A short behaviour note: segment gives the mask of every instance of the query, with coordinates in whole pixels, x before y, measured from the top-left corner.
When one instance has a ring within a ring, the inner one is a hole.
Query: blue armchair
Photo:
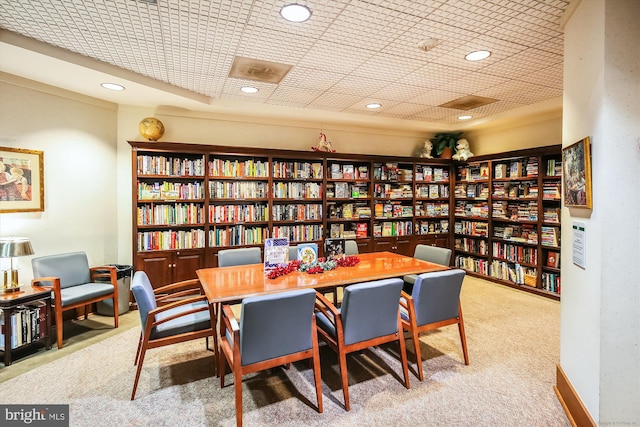
[[[436,329],[444,326],[458,324],[463,353],[466,366],[469,362],[460,297],[461,288],[465,274],[464,270],[457,269],[443,271],[431,272],[418,275],[410,295],[403,291],[400,303],[403,329],[411,332],[416,355],[419,380],[424,380],[420,344],[418,337],[420,332]]]
[[[347,286],[344,290],[342,306],[339,310],[321,294],[317,294],[316,313],[318,329],[318,337],[325,342],[338,353],[342,384],[346,411],[350,410],[347,369],[346,354],[366,348],[389,342],[398,341],[399,343],[406,389],[410,388],[405,343],[399,313],[399,300],[403,283],[401,279],[386,279]]]
[[[39,257],[32,259],[33,278],[32,285],[47,286],[52,288],[52,304],[54,308],[57,337],[57,345],[59,349],[63,347],[63,311],[75,309],[82,307],[87,318],[86,305],[112,298],[114,302],[114,327],[118,328],[118,295],[117,272],[114,266],[89,267],[88,261],[85,251],[63,254]],[[109,280],[108,282],[96,282],[96,279]]]
[[[220,385],[224,387],[226,363],[230,366],[234,377],[236,416],[237,425],[242,426],[242,375],[306,359],[312,359],[317,398],[318,412],[323,413],[320,365],[314,308],[316,292],[311,289],[297,290],[247,298],[243,299],[240,324],[236,319],[229,305],[223,305],[220,329],[220,340],[223,357],[219,358]]]
[[[202,292],[199,281],[195,279],[170,284],[154,290],[145,272],[139,271],[134,274],[132,281],[132,291],[138,307],[141,323],[141,332],[134,364],[137,368],[131,397],[132,401],[135,396],[140,375],[146,352],[149,349],[201,338],[207,338],[215,334],[214,318],[212,309]]]
[[[451,261],[452,252],[451,249],[447,248],[422,244],[418,244],[415,249],[413,257],[420,260],[426,261],[445,266],[449,266]],[[410,275],[405,275],[403,279],[405,283],[405,292],[411,292],[411,288],[416,281],[417,275],[412,274]]]

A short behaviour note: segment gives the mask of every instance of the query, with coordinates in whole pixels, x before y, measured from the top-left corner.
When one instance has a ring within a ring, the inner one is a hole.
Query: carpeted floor
[[[337,358],[327,347],[321,349],[324,413],[316,412],[312,372],[307,363],[295,364],[290,370],[276,369],[246,376],[243,382],[244,426],[373,426],[384,425],[457,426],[570,426],[554,393],[555,367],[559,360],[559,303],[481,280],[467,277],[463,289],[462,299],[471,365],[465,367],[456,326],[451,326],[421,336],[426,381],[420,383],[415,375],[415,362],[410,364],[411,390],[405,389],[396,345],[383,346],[348,357],[351,411],[344,411]],[[144,365],[136,399],[129,401],[135,370],[133,364],[139,331],[137,326],[120,330],[96,343],[66,354],[9,379],[6,374],[2,384],[3,403],[70,403],[71,426],[230,426],[235,425],[233,378],[228,374],[225,389],[220,388],[219,379],[213,377],[213,355],[205,349],[204,340],[151,350]],[[407,340],[410,362],[414,360],[411,341]],[[21,360],[0,372],[5,374],[20,364]]]

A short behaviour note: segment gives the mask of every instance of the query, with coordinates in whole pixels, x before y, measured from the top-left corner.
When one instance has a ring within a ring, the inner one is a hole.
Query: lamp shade
[[[9,237],[7,238],[0,238],[0,258],[7,258],[25,256],[34,254],[31,244],[28,238],[18,237]]]

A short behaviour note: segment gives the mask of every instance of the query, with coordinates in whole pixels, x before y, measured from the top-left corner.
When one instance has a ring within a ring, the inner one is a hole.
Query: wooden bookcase
[[[133,249],[135,270],[145,270],[156,287],[176,281],[194,278],[196,269],[216,266],[218,250],[234,247],[263,246],[266,237],[288,237],[291,243],[316,242],[322,254],[325,239],[335,237],[355,239],[361,252],[390,251],[412,256],[417,243],[454,248],[456,265],[464,268],[470,273],[553,297],[559,295],[552,290],[559,279],[560,268],[547,262],[559,259],[559,219],[560,197],[555,191],[561,182],[560,146],[492,156],[473,157],[469,163],[455,163],[450,160],[218,146],[162,142],[131,142],[133,170]],[[534,258],[518,263],[533,275],[524,276],[532,286],[520,285],[491,272],[498,266],[514,264],[512,258],[498,256],[502,252],[514,251]],[[496,177],[495,171],[518,161],[525,173],[528,159],[535,159],[538,165],[537,175]],[[504,239],[504,227],[534,229],[538,237],[536,243]],[[500,205],[512,209],[530,205],[535,213],[529,219],[494,217]],[[530,195],[537,189],[537,197],[503,197],[498,190],[506,184],[513,188],[527,187]],[[545,169],[553,163],[550,174]]]
[[[473,157],[470,162],[455,164],[454,203],[454,265],[465,269],[469,273],[510,286],[558,299],[560,294],[560,259],[561,155],[560,145],[543,148],[506,153],[499,155]]]

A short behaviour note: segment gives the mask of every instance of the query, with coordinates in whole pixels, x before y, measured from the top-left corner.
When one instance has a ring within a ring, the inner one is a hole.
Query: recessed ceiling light
[[[111,90],[117,91],[121,91],[125,89],[125,87],[121,85],[113,83],[103,83],[100,85],[104,88]]]
[[[469,61],[478,61],[486,58],[490,56],[492,52],[484,50],[480,50],[480,51],[471,52],[465,56],[465,59]]]
[[[256,93],[259,91],[258,88],[253,87],[249,86],[242,86],[240,90],[245,93]]]
[[[472,116],[470,115],[462,115],[457,118],[460,120],[468,120],[472,118]]]
[[[381,104],[379,103],[370,103],[366,105],[366,108],[372,109],[376,109],[381,107]]]
[[[283,18],[291,22],[303,22],[309,19],[311,15],[311,10],[306,6],[293,3],[295,4],[289,4],[282,7],[280,13]]]

